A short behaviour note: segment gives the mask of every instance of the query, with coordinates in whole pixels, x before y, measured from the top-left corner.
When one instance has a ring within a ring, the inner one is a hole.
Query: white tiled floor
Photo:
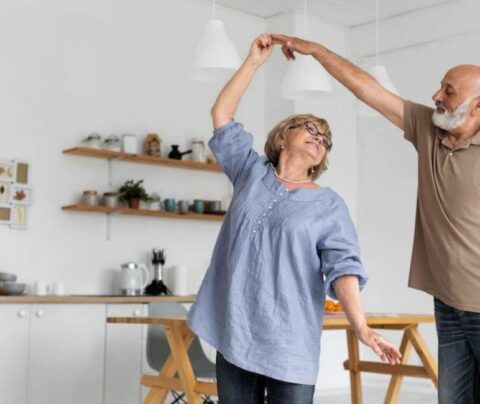
[[[421,390],[417,391],[413,390],[401,390],[397,404],[437,404],[436,391],[432,386],[431,392],[430,390]],[[383,404],[386,391],[386,388],[368,387],[363,387],[363,402],[366,404]],[[330,396],[323,395],[322,397],[315,397],[314,404],[329,404],[333,403],[338,404],[351,404],[350,395],[349,391],[345,389],[345,393],[337,394]]]

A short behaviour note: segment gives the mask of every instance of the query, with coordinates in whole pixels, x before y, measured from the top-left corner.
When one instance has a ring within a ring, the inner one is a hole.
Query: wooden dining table
[[[418,326],[425,323],[434,323],[433,315],[409,314],[367,314],[367,323],[371,328],[393,330],[399,331],[403,333],[399,349],[402,355],[401,363],[397,365],[392,365],[378,361],[365,361],[360,358],[359,342],[347,319],[343,313],[325,314],[323,325],[323,330],[344,330],[346,334],[348,357],[343,363],[344,368],[350,373],[351,404],[362,404],[362,396],[361,373],[365,372],[391,375],[385,398],[383,404],[393,404],[397,402],[402,382],[404,376],[430,379],[436,388],[438,384],[438,373],[435,361],[419,331]],[[189,403],[201,404],[203,395],[216,396],[217,392],[216,383],[196,380],[188,355],[188,349],[196,336],[189,328],[185,317],[107,317],[107,323],[119,323],[160,325],[164,327],[171,353],[158,375],[143,375],[140,383],[151,388],[143,404],[155,404],[162,403],[170,390],[183,391]],[[413,348],[420,359],[421,365],[409,365],[408,362]]]

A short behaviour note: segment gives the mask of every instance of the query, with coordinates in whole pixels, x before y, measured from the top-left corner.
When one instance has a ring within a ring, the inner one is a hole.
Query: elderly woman
[[[294,115],[277,124],[270,132],[265,147],[266,156],[262,157],[252,150],[253,137],[233,118],[238,105],[254,74],[273,52],[272,36],[264,34],[254,40],[248,56],[243,64],[221,91],[212,109],[214,135],[209,144],[219,163],[234,186],[233,199],[217,240],[211,263],[189,316],[189,324],[194,331],[217,350],[217,379],[220,404],[263,403],[266,389],[270,403],[312,403],[318,369],[325,293],[340,300],[358,338],[384,360],[394,364],[399,362],[400,355],[396,348],[369,328],[362,309],[359,290],[365,283],[367,278],[360,260],[356,233],[347,209],[341,197],[329,188],[317,185],[314,181],[327,168],[327,156],[332,146],[330,127],[325,120],[311,115]]]

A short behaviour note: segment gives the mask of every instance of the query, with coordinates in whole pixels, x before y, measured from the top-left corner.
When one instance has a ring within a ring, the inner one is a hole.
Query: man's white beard
[[[451,112],[446,109],[443,104],[439,105],[444,109],[444,113],[440,113],[435,110],[432,116],[432,120],[434,125],[448,132],[458,128],[462,124],[466,117],[469,105],[472,99],[469,99],[464,101],[461,105]]]

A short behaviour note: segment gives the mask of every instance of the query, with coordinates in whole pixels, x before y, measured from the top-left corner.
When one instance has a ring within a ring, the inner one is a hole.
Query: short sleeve
[[[359,281],[360,291],[364,287],[367,281],[368,277],[363,267],[360,257],[360,252],[357,234],[347,208],[342,200],[331,214],[331,224],[328,228],[327,234],[320,247],[321,269],[325,279],[325,290],[328,295],[334,299],[338,299],[332,285],[340,277],[350,275],[354,275],[358,277]]]
[[[430,126],[431,124],[431,119],[433,111],[432,108],[406,100],[404,103],[404,135],[405,139],[411,142],[417,150],[418,140],[418,133],[422,133],[422,129],[425,125]]]
[[[244,130],[244,126],[240,123],[232,121],[214,130],[214,135],[209,142],[209,146],[218,162],[229,179],[235,185],[240,177],[251,167],[256,159],[258,159],[258,154],[252,149],[253,141],[253,136]]]

